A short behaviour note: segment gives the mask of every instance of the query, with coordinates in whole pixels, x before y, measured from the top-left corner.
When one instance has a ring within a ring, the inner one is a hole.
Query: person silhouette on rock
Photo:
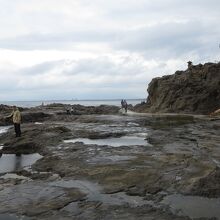
[[[21,114],[19,110],[16,106],[13,106],[13,110],[12,113],[8,116],[5,118],[12,118],[13,124],[14,124],[14,128],[16,136],[17,137],[21,137],[21,130],[20,126],[21,122]]]

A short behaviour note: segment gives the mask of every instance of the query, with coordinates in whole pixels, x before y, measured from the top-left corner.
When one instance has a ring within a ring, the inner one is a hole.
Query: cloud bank
[[[216,0],[207,1],[203,0],[184,1],[178,0],[141,0],[137,1],[131,0],[108,1],[96,0],[92,1],[84,0],[46,0],[41,2],[34,0],[26,1],[22,0],[6,1],[0,0],[1,5],[0,12],[0,65],[0,100],[25,100],[48,99],[70,99],[74,98],[83,99],[124,98],[138,98],[147,97],[146,88],[152,78],[166,74],[171,74],[178,69],[186,69],[186,61],[191,60],[195,63],[219,60],[220,51],[219,46],[220,41],[219,16],[220,2]]]

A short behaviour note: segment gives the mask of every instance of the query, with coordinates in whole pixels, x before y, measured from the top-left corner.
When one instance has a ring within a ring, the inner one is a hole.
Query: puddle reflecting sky
[[[82,142],[87,145],[106,145],[115,147],[126,146],[147,146],[148,144],[148,143],[143,137],[133,136],[124,136],[120,138],[116,138],[98,139],[78,138],[76,139],[66,140],[63,142],[67,143],[71,143]]]
[[[188,216],[191,218],[210,218],[215,217],[220,220],[220,198],[209,198],[194,196],[185,196],[177,194],[173,195],[172,195],[165,197],[162,203],[169,205],[172,212],[181,216]]]
[[[134,156],[125,156],[115,155],[112,155],[108,156],[102,156],[92,157],[91,159],[87,160],[87,162],[92,163],[98,163],[111,164],[116,162],[120,162],[127,161],[137,158]]]
[[[39,154],[35,153],[36,154],[32,154],[16,156],[15,154],[2,154],[2,156],[0,158],[0,173],[12,172],[23,168],[31,165],[35,163],[38,159],[42,158],[43,157]]]
[[[88,195],[87,196],[87,200],[90,201],[97,201],[101,202],[105,204],[116,205],[121,205],[128,204],[132,207],[142,206],[143,205],[148,204],[152,204],[152,202],[150,201],[145,200],[141,197],[137,196],[131,196],[127,195],[123,192],[116,193],[112,194],[105,194],[101,193],[102,189],[102,187],[96,183],[93,183],[89,181],[83,180],[70,180],[64,181],[66,180],[60,180],[62,181],[57,181],[50,184],[50,185],[59,187],[68,188],[77,188],[82,192],[83,192]]]

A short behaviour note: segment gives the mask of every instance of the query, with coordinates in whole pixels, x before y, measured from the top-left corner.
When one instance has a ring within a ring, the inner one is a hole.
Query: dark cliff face
[[[198,113],[207,114],[215,110],[220,108],[220,63],[217,64],[213,63],[207,63],[203,65],[201,64],[194,66],[192,66],[185,71],[177,71],[175,74],[161,77],[162,78],[154,78],[149,85],[148,90],[149,95],[147,101],[146,107],[147,111],[154,112],[166,112],[189,113]]]

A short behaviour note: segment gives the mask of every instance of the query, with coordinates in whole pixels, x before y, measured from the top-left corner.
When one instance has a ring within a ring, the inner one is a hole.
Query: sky
[[[155,77],[172,74],[177,70],[185,70],[187,66],[187,61],[192,60],[194,64],[209,62],[218,62],[220,58],[220,12],[220,0],[106,0],[16,0],[10,1],[0,0],[0,101],[37,100],[101,99],[142,98],[147,97],[147,84]]]

